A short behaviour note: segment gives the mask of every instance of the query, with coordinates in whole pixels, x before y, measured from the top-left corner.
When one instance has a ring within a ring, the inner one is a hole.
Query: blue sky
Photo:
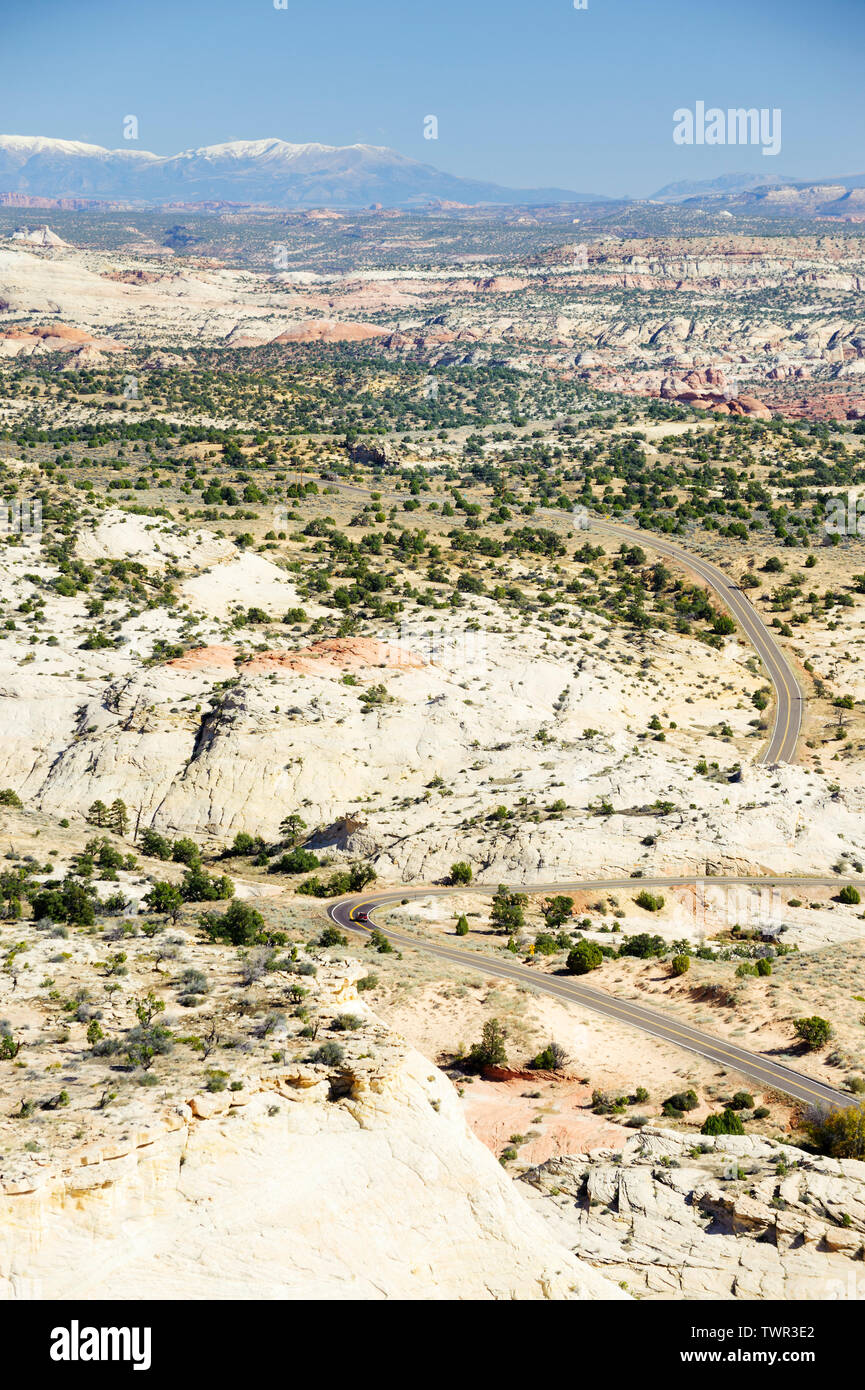
[[[124,148],[122,118],[133,113],[140,121],[139,147],[163,153],[226,140],[277,135],[287,140],[383,144],[452,172],[518,187],[554,185],[586,192],[647,195],[666,182],[743,170],[807,178],[865,171],[865,0],[588,0],[588,10],[576,11],[571,0],[293,0],[279,11],[267,0],[0,0],[3,50],[0,133],[50,135]],[[781,108],[783,149],[774,159],[751,147],[677,146],[672,141],[673,111],[699,101],[716,106]],[[423,139],[423,118],[438,116],[439,140]]]

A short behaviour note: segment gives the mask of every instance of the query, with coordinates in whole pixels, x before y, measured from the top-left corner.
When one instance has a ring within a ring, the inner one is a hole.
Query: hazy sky
[[[579,191],[647,195],[666,182],[743,170],[805,178],[865,172],[865,0],[588,0],[588,10],[574,10],[574,0],[288,0],[284,10],[265,0],[0,0],[0,133],[50,135],[124,148],[123,117],[139,117],[139,147],[164,154],[208,143],[273,136],[295,141],[384,144],[451,172],[519,187],[554,185]],[[701,100],[708,106],[782,109],[782,149],[776,157],[762,156],[760,148],[673,144],[673,111]],[[426,115],[438,116],[439,139],[422,138]]]

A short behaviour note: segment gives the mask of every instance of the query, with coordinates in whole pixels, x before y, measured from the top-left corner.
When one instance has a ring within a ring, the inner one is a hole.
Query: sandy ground
[[[377,1012],[424,1054],[443,1064],[480,1037],[484,1021],[497,1017],[505,1029],[508,1064],[523,1075],[496,1081],[451,1074],[462,1095],[467,1119],[476,1133],[499,1157],[514,1135],[532,1136],[518,1146],[517,1168],[560,1153],[583,1152],[600,1145],[619,1148],[633,1131],[623,1124],[632,1115],[660,1116],[663,1099],[693,1086],[702,1102],[682,1126],[698,1130],[705,1116],[738,1090],[746,1089],[771,1110],[767,1120],[748,1123],[748,1133],[771,1135],[789,1132],[792,1108],[784,1098],[772,1092],[760,1093],[735,1073],[585,1009],[534,993],[529,989],[427,959],[420,954],[405,950],[401,956],[374,956],[372,967],[380,983],[368,996]],[[590,1107],[593,1089],[617,1096],[634,1094],[640,1085],[650,1091],[649,1101],[626,1109],[619,1122],[595,1115]],[[552,1039],[563,1045],[570,1060],[561,1079],[528,1071],[527,1064]]]
[[[577,1080],[555,1081],[537,1078],[530,1081],[518,1077],[511,1080],[472,1079],[463,1090],[464,1113],[475,1134],[499,1157],[506,1148],[515,1147],[519,1151],[518,1166],[539,1164],[559,1155],[587,1152],[598,1147],[620,1149],[631,1131],[593,1114],[590,1109],[591,1089]]]

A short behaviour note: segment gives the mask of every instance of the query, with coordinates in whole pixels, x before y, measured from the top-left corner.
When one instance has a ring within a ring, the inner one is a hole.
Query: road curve
[[[608,521],[594,513],[584,511],[582,524],[589,530],[630,545],[640,544],[684,566],[700,577],[734,617],[757,652],[771,680],[776,696],[775,721],[769,742],[758,761],[768,765],[795,762],[797,744],[802,724],[806,697],[790,660],[745,593],[719,566],[687,550],[655,532]],[[369,489],[343,485],[343,491],[368,495]],[[560,520],[567,514],[555,509],[539,509]]]
[[[761,1087],[772,1087],[809,1106],[843,1107],[852,1104],[851,1096],[770,1058],[704,1032],[677,1018],[668,1018],[658,1010],[605,993],[568,976],[547,975],[534,968],[451,945],[450,941],[432,942],[377,923],[370,916],[370,923],[401,948],[419,950],[449,963],[514,982],[626,1024],[732,1070]],[[828,877],[779,876],[711,877],[704,880],[689,877],[615,878],[556,883],[510,885],[515,890],[538,893],[593,891],[639,886],[664,887],[704,883],[711,886],[754,885],[763,886],[840,886],[849,881],[862,888],[863,881]],[[329,907],[328,916],[343,929],[364,935],[371,929],[356,920],[357,914],[419,897],[442,896],[458,892],[493,893],[493,886],[476,884],[458,887],[417,887],[372,891],[340,900]]]
[[[687,567],[706,583],[730,612],[756,650],[772,682],[776,696],[775,721],[771,736],[760,761],[766,764],[793,763],[796,759],[796,749],[804,712],[805,695],[789,659],[746,595],[719,566],[686,550],[653,532],[619,525],[588,514],[586,520],[591,530],[626,543],[643,545]]]

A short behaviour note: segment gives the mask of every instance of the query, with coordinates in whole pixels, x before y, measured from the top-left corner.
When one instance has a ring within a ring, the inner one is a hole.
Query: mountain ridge
[[[392,206],[410,205],[437,199],[474,203],[606,202],[605,196],[555,188],[513,189],[489,182],[451,175],[385,147],[359,143],[344,146],[287,142],[277,137],[221,142],[162,156],[143,150],[110,150],[101,146],[40,136],[0,135],[0,187],[4,192],[53,197],[71,195],[155,202],[194,198],[203,201],[226,199],[286,207],[322,205],[362,206],[375,203]]]

